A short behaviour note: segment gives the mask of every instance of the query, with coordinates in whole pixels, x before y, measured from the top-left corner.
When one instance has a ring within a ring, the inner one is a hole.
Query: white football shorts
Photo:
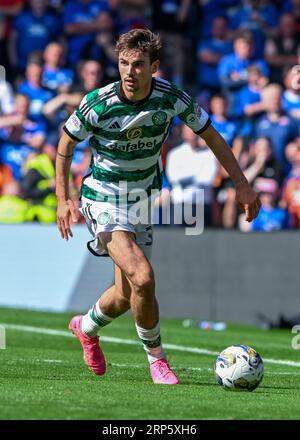
[[[151,259],[153,236],[153,229],[150,221],[147,223],[148,210],[145,213],[145,218],[141,220],[141,214],[137,216],[135,212],[131,211],[127,204],[93,201],[82,196],[79,210],[84,217],[89,230],[93,238],[86,243],[89,250],[93,255],[105,257],[109,256],[106,250],[102,245],[101,240],[101,232],[111,232],[119,230],[131,232],[135,234],[137,244],[139,245],[149,260]],[[147,201],[144,206],[147,209],[149,208]]]

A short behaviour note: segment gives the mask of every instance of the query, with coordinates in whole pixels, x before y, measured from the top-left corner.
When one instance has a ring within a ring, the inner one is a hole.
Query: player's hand
[[[243,183],[236,186],[236,202],[238,206],[246,215],[245,221],[250,222],[256,218],[259,212],[261,205],[261,203],[256,192],[252,189],[248,183]]]
[[[70,218],[73,222],[77,222],[78,216],[74,203],[71,199],[58,199],[57,214],[57,224],[62,238],[68,241],[69,237],[74,237],[70,227]]]

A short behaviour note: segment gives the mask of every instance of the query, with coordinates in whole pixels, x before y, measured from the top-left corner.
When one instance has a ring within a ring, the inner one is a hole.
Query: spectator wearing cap
[[[299,129],[297,124],[294,119],[284,112],[282,108],[282,89],[280,85],[276,84],[269,84],[263,89],[262,94],[263,103],[265,108],[265,114],[256,122],[254,132],[256,138],[261,137],[267,137],[270,139],[275,157],[279,162],[283,169],[285,174],[289,173],[290,166],[285,157],[284,151],[287,144],[299,135]]]

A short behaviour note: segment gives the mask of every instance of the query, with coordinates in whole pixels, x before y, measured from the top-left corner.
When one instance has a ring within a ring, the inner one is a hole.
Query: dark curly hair
[[[121,35],[118,40],[116,46],[116,50],[118,53],[122,52],[133,51],[131,50],[141,51],[149,54],[151,64],[159,58],[160,52],[162,45],[161,40],[159,35],[152,32],[148,29],[133,29],[126,33]]]

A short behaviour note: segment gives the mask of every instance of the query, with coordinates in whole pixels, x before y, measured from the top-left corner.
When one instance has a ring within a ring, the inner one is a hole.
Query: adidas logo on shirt
[[[117,121],[113,123],[109,126],[109,129],[119,129],[121,128],[118,122]]]

